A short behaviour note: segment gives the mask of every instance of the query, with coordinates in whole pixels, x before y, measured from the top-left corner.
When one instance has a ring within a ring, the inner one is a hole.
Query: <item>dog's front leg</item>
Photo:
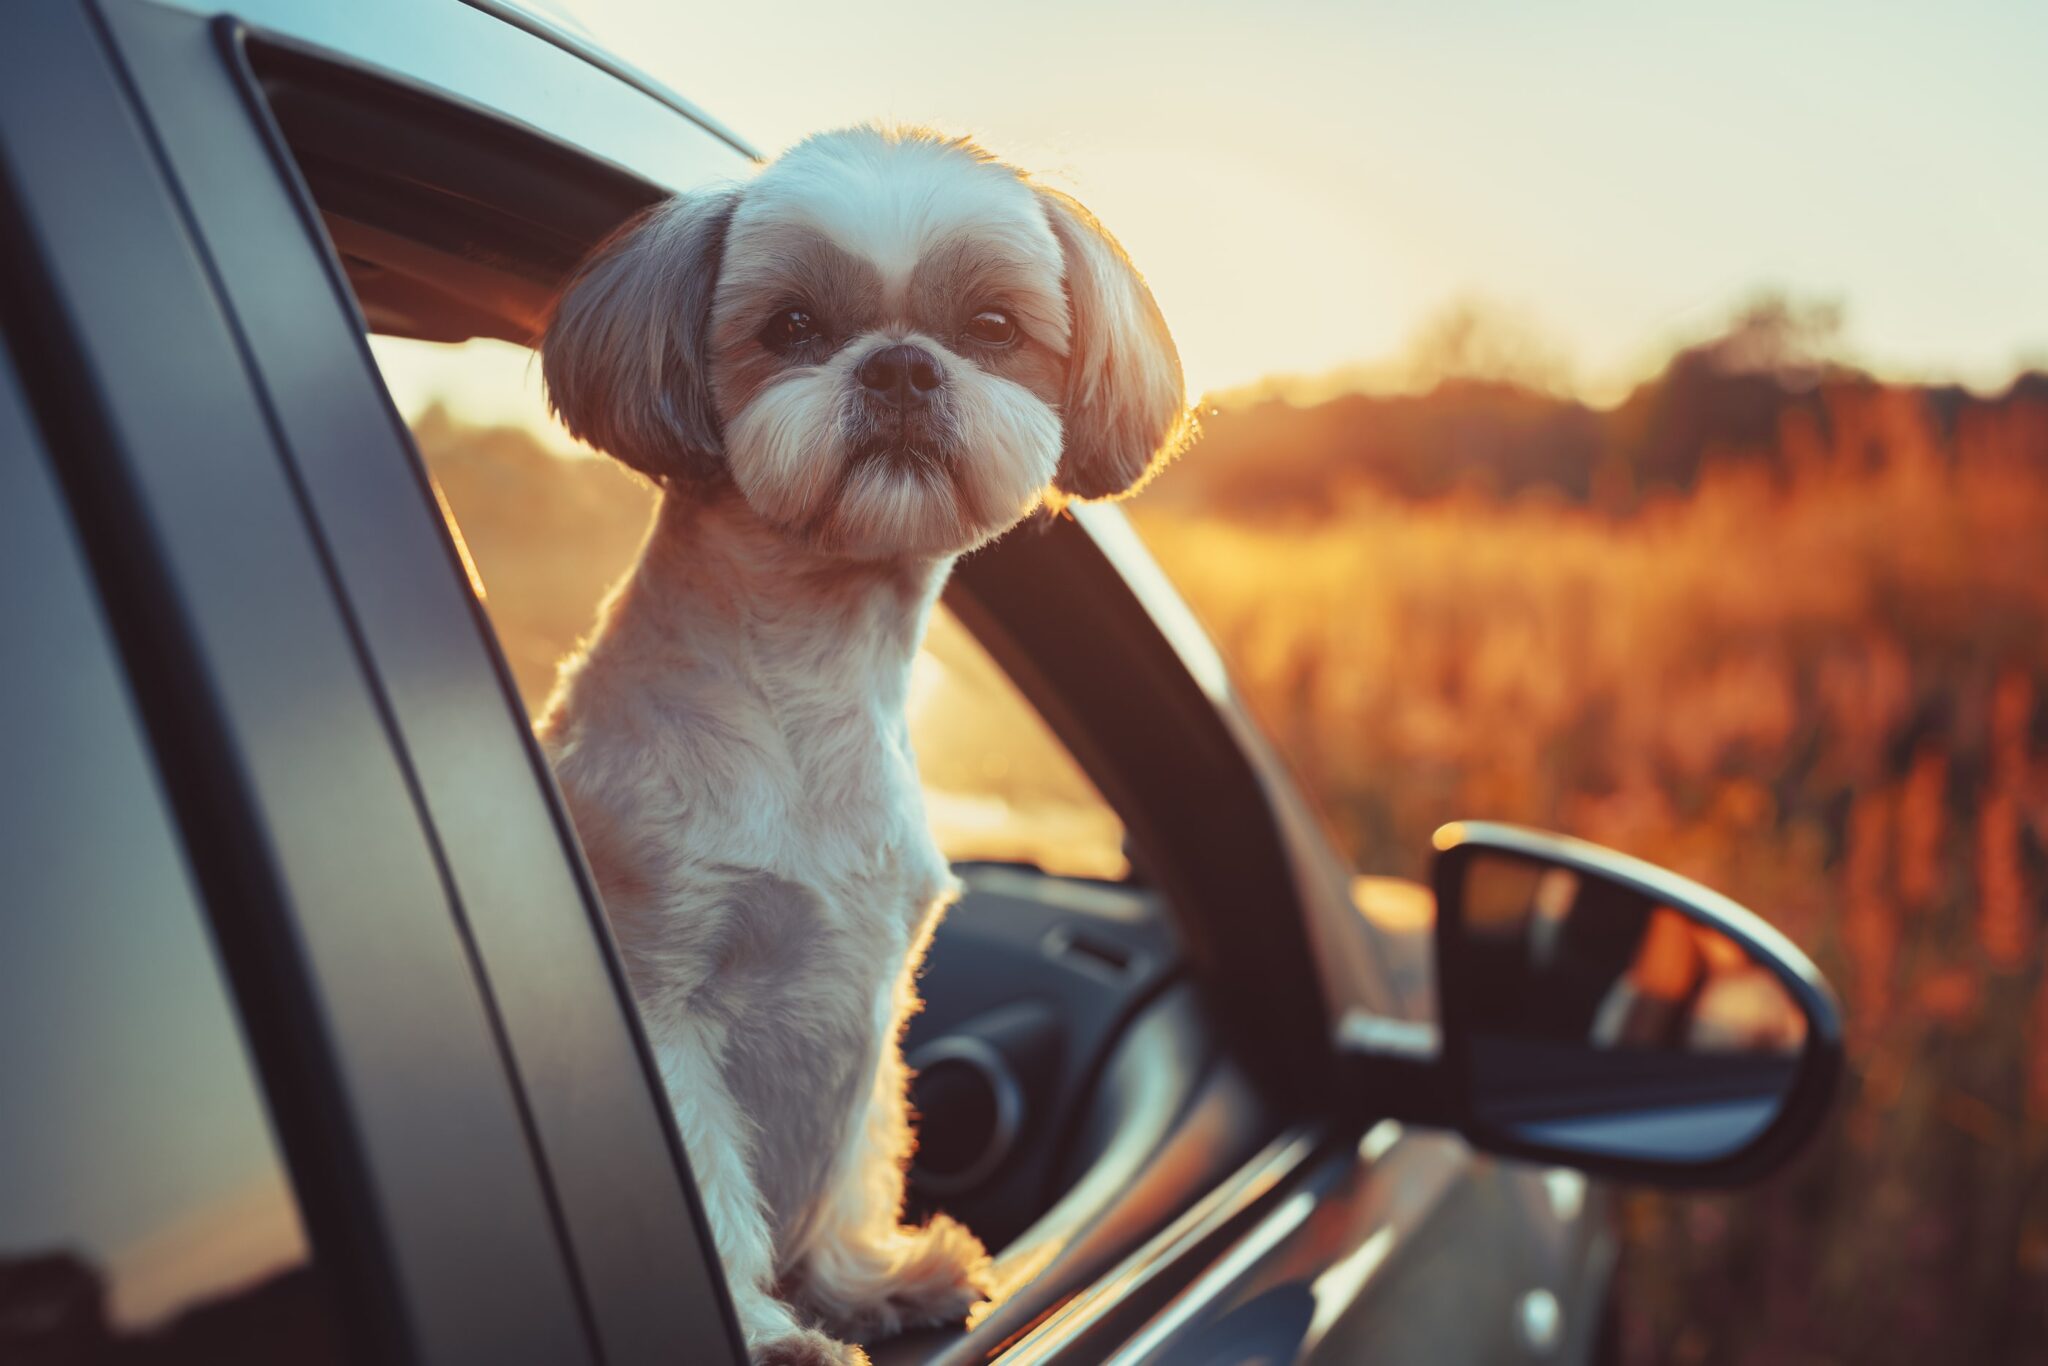
[[[916,1229],[901,1225],[906,1166],[914,1145],[906,1095],[908,1075],[896,1040],[886,1044],[857,1143],[823,1197],[809,1250],[789,1283],[795,1304],[850,1338],[872,1341],[917,1326],[960,1322],[989,1289],[990,1260],[981,1242],[964,1226],[942,1213]]]
[[[769,1223],[747,1159],[746,1120],[725,1086],[711,1043],[699,1029],[687,1029],[681,1038],[664,1041],[659,1055],[665,1082],[753,1366],[868,1366],[866,1353],[802,1325],[790,1307],[774,1294],[775,1254]]]

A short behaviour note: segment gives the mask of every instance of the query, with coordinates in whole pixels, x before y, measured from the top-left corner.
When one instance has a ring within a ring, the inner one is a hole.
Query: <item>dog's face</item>
[[[669,200],[600,249],[568,288],[542,346],[550,399],[572,432],[671,485],[731,481],[758,515],[814,549],[864,558],[958,554],[1016,523],[1050,490],[1090,498],[1131,490],[1181,445],[1188,425],[1178,358],[1151,296],[1118,247],[1082,208],[966,143],[925,134],[857,129],[805,141],[740,190]]]

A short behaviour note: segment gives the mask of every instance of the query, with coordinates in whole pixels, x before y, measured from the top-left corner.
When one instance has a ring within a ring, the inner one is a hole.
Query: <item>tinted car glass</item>
[[[198,900],[133,705],[43,453],[24,417],[20,391],[0,358],[0,638],[7,642],[0,688],[10,718],[7,780],[0,788],[0,1168],[0,1361],[50,1363],[339,1362],[342,1358],[302,1222]]]

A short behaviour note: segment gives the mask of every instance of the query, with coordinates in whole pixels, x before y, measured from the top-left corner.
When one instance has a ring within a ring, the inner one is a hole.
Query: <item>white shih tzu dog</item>
[[[924,946],[957,885],[927,829],[905,712],[909,667],[953,559],[1006,530],[1044,501],[1127,493],[1184,443],[1189,424],[1178,357],[1152,297],[1123,252],[1082,207],[960,139],[863,128],[808,139],[740,188],[686,195],[657,206],[597,251],[566,289],[541,348],[550,401],[571,432],[656,479],[664,496],[637,568],[611,595],[585,653],[567,665],[541,728],[615,930],[755,1363],[865,1362],[853,1341],[962,1317],[983,1292],[989,1258],[971,1232],[946,1217],[903,1227],[904,1171],[913,1143],[899,1042]]]

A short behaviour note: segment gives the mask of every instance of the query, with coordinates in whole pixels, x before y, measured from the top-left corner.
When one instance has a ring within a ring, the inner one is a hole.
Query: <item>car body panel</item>
[[[1607,1238],[1596,1207],[1586,1204],[1584,1179],[1565,1172],[1535,1183],[1527,1172],[1470,1156],[1460,1139],[1381,1121],[1349,1150],[1340,1147],[1311,1159],[1256,1223],[1190,1287],[1108,1359],[1119,1365],[1245,1360],[1345,1363],[1529,1362],[1584,1359],[1591,1353],[1602,1298],[1585,1284],[1593,1243]],[[1549,1316],[1532,1331],[1524,1304],[1550,1304]],[[1549,1208],[1530,1210],[1525,1204],[1539,1188]]]

